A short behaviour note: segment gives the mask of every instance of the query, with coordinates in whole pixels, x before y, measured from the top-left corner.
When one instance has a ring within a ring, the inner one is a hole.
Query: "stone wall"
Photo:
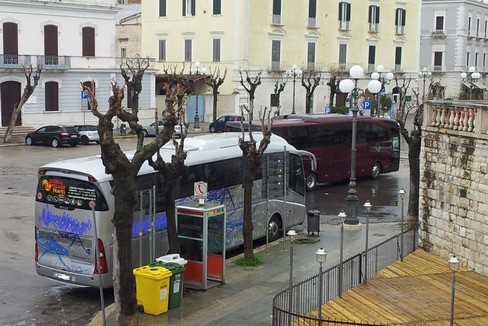
[[[447,259],[454,254],[460,259],[462,265],[484,275],[488,275],[488,140],[487,135],[481,135],[455,130],[444,130],[441,125],[433,126],[430,122],[428,116],[432,117],[432,112],[426,112],[433,108],[428,106],[423,116],[427,126],[423,131],[423,139],[421,155],[420,194],[420,209],[419,213],[421,240],[425,249]],[[476,117],[476,123],[481,123],[481,109]]]

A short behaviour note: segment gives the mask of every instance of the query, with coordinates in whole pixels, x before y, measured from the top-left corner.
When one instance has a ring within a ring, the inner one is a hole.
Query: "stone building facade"
[[[421,240],[425,249],[447,259],[453,255],[457,256],[464,266],[484,275],[488,275],[488,125],[488,105],[481,102],[451,101],[427,102],[424,113],[423,141],[421,155],[420,210],[419,212]]]

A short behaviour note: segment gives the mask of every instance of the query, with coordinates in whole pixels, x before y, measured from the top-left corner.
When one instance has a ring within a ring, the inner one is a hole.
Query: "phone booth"
[[[211,201],[203,204],[196,203],[176,207],[176,219],[178,235],[181,251],[181,256],[188,262],[185,266],[184,279],[185,286],[191,288],[205,290],[211,287],[224,283],[225,266],[226,220],[226,213],[225,206],[212,204]]]

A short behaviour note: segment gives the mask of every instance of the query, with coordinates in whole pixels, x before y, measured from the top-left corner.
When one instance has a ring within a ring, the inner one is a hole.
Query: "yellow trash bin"
[[[170,278],[172,274],[168,269],[158,266],[143,266],[133,270],[136,280],[136,294],[139,310],[147,314],[158,315],[168,311],[169,289]]]

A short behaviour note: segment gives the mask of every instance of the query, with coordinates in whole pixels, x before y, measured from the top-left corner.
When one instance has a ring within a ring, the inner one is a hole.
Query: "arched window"
[[[91,27],[84,27],[82,30],[82,56],[95,56],[95,29]]]

